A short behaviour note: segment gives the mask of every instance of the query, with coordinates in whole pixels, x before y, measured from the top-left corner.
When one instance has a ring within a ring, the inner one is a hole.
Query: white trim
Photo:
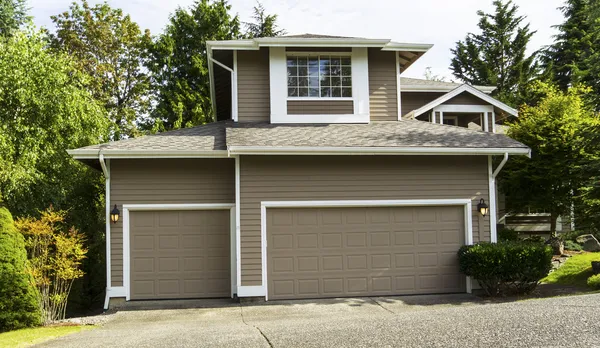
[[[109,309],[110,298],[126,297],[126,291],[125,287],[120,286],[122,287],[108,287],[106,290],[106,295],[104,304],[104,308],[105,310]]]
[[[396,73],[397,95],[397,106],[398,120],[402,120],[402,114],[401,105],[402,107],[401,98],[401,71],[399,57],[399,52],[395,52],[396,69]]]
[[[440,113],[440,122],[438,123],[443,124],[444,116],[444,115],[443,111],[439,111]]]
[[[118,158],[125,159],[126,158],[227,158],[228,154],[226,150],[126,150],[108,149],[104,150],[92,149],[73,149],[66,152],[75,159],[99,159],[99,152],[101,151],[105,159]]]
[[[351,70],[352,68],[352,96],[354,99],[354,116],[361,119],[353,122],[360,123],[367,123],[370,121],[369,116],[370,111],[369,102],[369,85],[368,62],[368,48],[360,48],[354,47],[352,50]],[[343,121],[339,123],[348,123]],[[348,121],[350,124],[352,121]]]
[[[324,124],[329,124],[340,123],[344,124],[348,123],[357,124],[366,124],[370,122],[369,114],[327,114],[317,115],[313,114],[307,115],[302,115],[298,114],[288,115],[271,114],[271,123],[276,124],[297,124],[301,119],[301,123]],[[357,102],[354,102],[355,108],[356,109]]]
[[[229,152],[233,155],[327,155],[379,155],[383,154],[390,155],[412,155],[416,154],[423,155],[501,155],[505,153],[520,155],[529,155],[530,148],[467,148],[435,147],[399,147],[395,148],[391,147],[280,147],[258,146],[229,146]]]
[[[432,44],[410,43],[404,43],[394,42],[388,39],[343,38],[305,38],[283,37],[271,37],[267,38],[261,38],[238,40],[206,41],[208,51],[217,50],[231,50],[235,49],[244,50],[257,50],[261,47],[378,47],[385,51],[399,51],[426,52],[433,46]]]
[[[105,302],[105,309],[108,309],[109,295],[109,290],[112,286],[111,275],[112,274],[111,269],[111,229],[110,222],[111,224],[110,213],[111,210],[110,205],[111,204],[110,197],[110,160],[105,160],[104,155],[100,153],[99,157],[100,163],[105,179],[105,242],[106,246],[105,247],[106,279]]]
[[[455,89],[460,84],[456,84],[455,86],[436,86],[418,85],[402,84],[402,92],[449,92]],[[493,92],[497,87],[477,86],[472,86],[484,93],[489,94]]]
[[[496,116],[494,111],[492,109],[492,123],[491,121],[492,128],[492,132],[495,133],[496,133]]]
[[[234,122],[238,122],[238,74],[237,76],[238,69],[237,50],[233,50],[233,70],[231,71],[231,75],[232,103],[232,118]]]
[[[236,222],[237,210],[235,206],[234,208],[230,209],[230,261],[231,283],[231,289],[230,294],[231,298],[234,298],[234,295],[237,291],[237,275],[238,271],[237,262],[237,242],[236,233],[237,235],[236,226]]]
[[[354,101],[354,97],[291,97],[287,96],[287,101],[337,101]]]
[[[241,194],[240,190],[241,186],[240,178],[241,174],[240,169],[240,157],[235,155],[235,230],[236,252],[237,286],[237,291],[238,297],[240,296],[241,278],[241,274],[242,270],[241,265],[241,206],[240,196]]]
[[[208,58],[209,64],[208,65],[210,90],[211,104],[212,111],[215,118],[214,120],[216,120],[217,111],[216,108],[216,100],[215,85],[214,76],[213,65],[209,62],[212,62],[212,49],[209,47],[207,47],[207,56]]]
[[[262,286],[253,287],[254,292],[250,295],[241,295],[238,291],[238,297],[251,296],[264,296],[268,302],[267,258],[267,231],[266,227],[267,223],[266,217],[267,213],[267,208],[320,208],[343,207],[374,207],[397,206],[426,206],[449,205],[455,205],[464,206],[465,238],[465,244],[473,244],[472,215],[472,199],[416,199],[414,200],[341,200],[319,201],[261,201],[261,247],[262,269]],[[467,292],[471,293],[471,283],[467,277]]]
[[[123,286],[125,289],[125,296],[127,301],[129,301],[131,297],[130,260],[130,211],[152,211],[175,210],[222,210],[226,209],[235,210],[235,204],[219,203],[213,204],[122,204],[123,216]]]
[[[493,112],[493,106],[489,105],[450,105],[444,104],[442,105],[438,105],[432,109],[439,112],[444,112],[451,113],[455,112],[466,113],[472,113]]]
[[[287,116],[287,75],[286,52],[284,47],[273,47],[269,49],[269,70],[270,92],[270,117],[271,123],[280,116]]]
[[[488,173],[489,205],[490,229],[490,240],[493,244],[497,242],[497,229],[496,222],[497,224],[496,209],[496,191],[495,178],[493,174],[492,156],[490,155],[488,158]]]
[[[458,87],[442,96],[419,108],[414,111],[414,117],[418,116],[438,106],[462,93],[467,92],[479,98],[488,103],[501,109],[514,116],[518,116],[517,110],[501,102],[473,87],[466,84],[464,84]]]
[[[264,296],[266,297],[267,292],[265,287],[261,286],[238,286],[237,291],[238,297],[260,297]]]
[[[230,72],[231,73],[235,72],[234,71],[233,69],[229,67],[215,59],[211,57],[208,59],[212,62],[218,65],[224,69]]]
[[[483,114],[482,112],[483,122],[483,129],[485,132],[489,132],[489,119],[488,114],[489,113],[485,112]]]
[[[302,57],[309,56],[307,57],[328,56],[338,56],[349,57],[353,56],[351,51],[347,52],[329,51],[286,51],[286,56]]]

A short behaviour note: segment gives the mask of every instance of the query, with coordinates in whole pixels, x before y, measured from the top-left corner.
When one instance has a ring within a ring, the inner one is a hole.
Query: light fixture
[[[483,198],[481,198],[479,203],[477,206],[477,208],[480,214],[484,217],[488,214],[489,208],[487,204],[485,202]]]
[[[119,219],[120,213],[120,212],[118,209],[116,204],[115,203],[114,207],[110,213],[110,218],[113,223],[117,223]]]

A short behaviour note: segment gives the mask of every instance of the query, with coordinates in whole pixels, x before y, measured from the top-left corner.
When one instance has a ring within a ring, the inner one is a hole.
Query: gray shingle
[[[526,146],[502,134],[497,134],[447,125],[433,124],[428,122],[411,120],[389,122],[373,122],[369,124],[335,124],[309,125],[254,123],[241,123],[233,124],[226,129],[227,146],[294,147],[427,147],[432,148],[441,147],[464,148],[526,148]]]
[[[304,33],[306,34],[298,34],[288,35],[278,36],[278,38],[298,38],[303,39],[301,38],[312,39],[360,39],[356,37],[337,36],[318,34]]]

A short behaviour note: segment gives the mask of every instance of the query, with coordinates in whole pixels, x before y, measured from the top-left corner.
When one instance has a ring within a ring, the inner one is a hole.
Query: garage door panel
[[[230,295],[230,251],[229,247],[230,225],[230,211],[214,210],[210,211],[168,211],[130,212],[131,266],[131,299],[203,298],[201,297],[225,297]]]
[[[456,292],[465,291],[465,277],[459,273],[456,252],[464,241],[463,212],[462,207],[391,207],[387,208],[336,208],[310,209],[306,212],[302,209],[272,209],[267,211],[267,271],[269,298],[277,299],[405,294]],[[285,217],[287,225],[272,226],[274,215]],[[308,224],[301,227],[296,223],[302,220]]]

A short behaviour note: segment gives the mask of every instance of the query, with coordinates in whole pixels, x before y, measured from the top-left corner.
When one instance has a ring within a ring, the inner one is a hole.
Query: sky
[[[448,68],[452,57],[450,49],[469,32],[477,32],[477,10],[488,12],[493,10],[492,0],[290,0],[260,0],[269,14],[278,14],[279,25],[291,34],[314,33],[332,35],[390,39],[397,42],[434,44],[435,46],[401,75],[406,77],[423,78],[426,68],[430,67],[433,74],[452,79],[452,74]],[[552,42],[557,30],[551,27],[564,21],[563,15],[557,8],[563,4],[564,0],[513,0],[520,8],[520,14],[527,16],[531,29],[537,31],[530,42],[529,49],[532,52]],[[168,21],[169,14],[179,6],[189,7],[195,0],[107,0],[111,6],[121,8],[127,13],[144,29],[150,29],[152,34],[160,33]],[[52,28],[50,16],[66,11],[73,0],[28,0],[36,25]],[[242,21],[250,21],[253,7],[256,3],[252,0],[228,0],[232,7],[232,13],[239,15]],[[95,0],[88,0],[92,4],[103,2]]]

